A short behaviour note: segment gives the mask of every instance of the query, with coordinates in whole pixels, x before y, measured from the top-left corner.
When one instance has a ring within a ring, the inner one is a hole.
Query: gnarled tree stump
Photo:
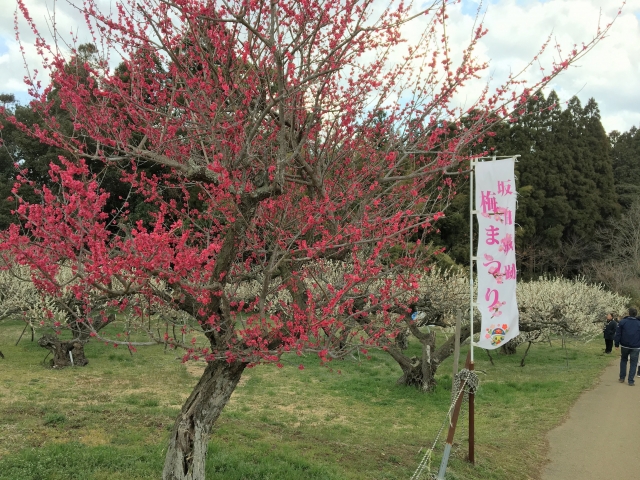
[[[517,353],[517,348],[518,344],[516,343],[515,339],[511,339],[505,344],[501,347],[501,350],[504,354],[509,355],[513,355]]]
[[[85,356],[84,349],[84,343],[78,339],[66,340],[61,340],[54,336],[50,335],[45,335],[38,340],[38,344],[42,347],[47,349],[54,355],[50,362],[51,367],[56,368],[60,368],[70,366],[85,366],[88,362]]]

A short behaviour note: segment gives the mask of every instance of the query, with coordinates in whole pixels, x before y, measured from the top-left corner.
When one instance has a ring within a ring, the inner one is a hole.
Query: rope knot
[[[464,397],[463,401],[468,403],[468,394],[475,394],[478,388],[479,384],[479,379],[476,373],[465,368],[460,370],[454,377],[452,393],[457,396],[457,392],[460,390],[460,386],[464,383]]]

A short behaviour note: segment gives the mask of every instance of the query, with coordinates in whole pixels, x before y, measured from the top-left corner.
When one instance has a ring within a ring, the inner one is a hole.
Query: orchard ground
[[[424,395],[413,388],[394,385],[401,373],[396,363],[384,352],[373,352],[369,358],[330,362],[329,368],[320,366],[314,356],[285,358],[285,367],[260,366],[246,372],[215,427],[207,460],[207,478],[227,480],[282,480],[409,479],[442,424],[450,402],[451,358],[440,367],[436,392]],[[180,363],[177,352],[164,350],[162,346],[141,349],[132,356],[125,348],[90,342],[86,348],[89,366],[52,371],[41,364],[46,352],[26,336],[15,346],[24,325],[17,321],[0,323],[0,349],[6,357],[0,363],[0,479],[126,480],[160,478],[167,437],[178,411],[195,384],[203,366]],[[581,392],[594,386],[611,357],[600,356],[602,342],[571,339],[565,351],[559,342],[533,345],[524,368],[519,366],[522,352],[514,356],[494,355],[495,367],[481,349],[476,351],[476,368],[480,373],[481,388],[477,396],[476,467],[467,464],[467,416],[458,429],[447,479],[539,479],[547,459],[547,433],[562,421]],[[442,449],[439,443],[431,470],[437,470]]]

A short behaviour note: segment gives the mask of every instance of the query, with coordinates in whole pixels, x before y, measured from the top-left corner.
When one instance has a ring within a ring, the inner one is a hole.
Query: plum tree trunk
[[[401,350],[405,350],[408,348],[408,344],[410,333],[411,332],[406,329],[400,331],[395,338],[395,345]]]
[[[415,357],[410,358],[403,354],[397,346],[391,347],[387,350],[392,357],[397,361],[401,368],[403,373],[396,383],[400,385],[413,386],[423,391],[430,391],[436,386],[435,375],[439,361],[438,363],[435,357],[435,343],[436,339],[435,332],[424,333],[417,331],[422,348],[421,358]]]
[[[209,362],[201,378],[182,408],[172,429],[163,472],[163,480],[205,480],[205,463],[208,444],[212,428],[236,387],[247,364],[240,362],[229,363],[225,361],[217,360]]]
[[[502,352],[507,355],[513,355],[517,353],[517,344],[513,339],[509,341],[506,344],[501,347]]]
[[[44,335],[37,341],[40,346],[49,350],[54,355],[50,362],[51,367],[56,368],[61,368],[71,366],[84,366],[88,364],[84,351],[84,343],[78,339],[66,340],[61,340],[54,336],[50,335]]]
[[[413,386],[425,392],[432,391],[436,385],[435,375],[440,364],[454,352],[455,336],[452,336],[436,350],[436,336],[435,331],[423,332],[412,322],[407,322],[411,333],[420,341],[422,349],[421,357],[407,357],[396,344],[389,345],[386,350],[401,367],[403,374],[396,383],[402,385]],[[470,326],[466,325],[461,329],[460,338],[462,344],[470,335]],[[473,326],[477,330],[480,326],[480,322],[476,321]]]
[[[85,344],[89,341],[91,330],[86,324],[75,321],[69,321],[68,324],[73,335],[72,340],[60,340],[57,336],[49,335],[44,335],[38,340],[38,344],[52,353],[53,357],[50,361],[50,366],[54,368],[61,368],[71,366],[84,366],[88,364],[84,349]],[[93,325],[94,329],[99,331],[111,322],[115,320],[115,315],[112,314],[107,317],[96,320]],[[34,331],[32,326],[32,337]],[[17,342],[20,341],[21,335]],[[29,326],[28,324],[25,329]]]
[[[435,331],[429,334],[430,338],[426,341],[421,341],[422,347],[422,354],[421,358],[413,357],[410,364],[406,367],[403,367],[403,374],[397,383],[402,385],[413,386],[425,392],[433,390],[436,385],[435,374],[438,365],[434,361],[433,355],[435,352]]]

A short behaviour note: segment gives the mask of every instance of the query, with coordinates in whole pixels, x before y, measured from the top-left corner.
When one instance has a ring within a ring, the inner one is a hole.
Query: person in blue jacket
[[[634,380],[640,352],[640,319],[636,318],[637,312],[636,308],[629,308],[629,315],[621,320],[616,330],[614,341],[616,350],[621,347],[620,375],[619,382],[624,384],[627,373],[627,364],[630,358],[630,367],[628,377],[628,383],[631,387],[635,384]]]

